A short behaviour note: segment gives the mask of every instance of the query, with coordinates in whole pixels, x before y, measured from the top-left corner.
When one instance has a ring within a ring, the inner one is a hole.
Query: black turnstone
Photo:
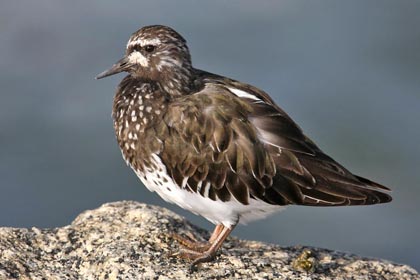
[[[390,190],[379,184],[353,174],[324,153],[306,136],[295,122],[263,91],[250,85],[194,68],[191,63],[190,53],[184,38],[174,30],[165,26],[156,25],[143,27],[131,36],[126,47],[125,56],[108,70],[98,75],[98,79],[125,71],[127,75],[118,86],[113,105],[113,117],[116,136],[124,158],[149,190],[157,193],[165,200],[204,217],[217,226],[207,243],[199,243],[195,239],[173,235],[185,248],[179,251],[178,256],[193,260],[192,265],[212,260],[224,241],[237,224],[263,218],[289,204],[316,206],[331,206],[364,205],[390,202],[392,197],[385,192]]]

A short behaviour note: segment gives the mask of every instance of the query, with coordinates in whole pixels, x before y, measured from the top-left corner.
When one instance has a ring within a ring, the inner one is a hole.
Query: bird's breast
[[[163,116],[167,109],[167,105],[163,96],[154,92],[150,92],[134,91],[133,93],[117,95],[114,101],[113,117],[114,121],[114,127],[118,143],[122,152],[124,159],[137,171],[148,167],[151,163],[151,154],[160,151],[165,135],[165,125],[163,121]]]

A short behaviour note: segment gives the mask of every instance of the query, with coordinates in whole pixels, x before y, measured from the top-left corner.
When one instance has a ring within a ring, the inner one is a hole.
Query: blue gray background
[[[265,220],[237,228],[234,233],[242,238],[255,239],[285,245],[303,244],[347,251],[409,264],[420,270],[419,220],[420,168],[420,1],[411,0],[387,1],[358,0],[350,1],[208,1],[204,3],[197,1],[40,1],[1,1],[0,9],[0,226],[25,227],[54,227],[68,224],[81,211],[94,208],[106,202],[126,199],[162,205],[186,216],[194,222],[207,228],[212,228],[205,220],[167,204],[144,188],[131,170],[125,166],[115,140],[110,113],[114,90],[122,75],[99,81],[93,78],[122,56],[127,38],[142,25],[163,24],[172,26],[187,38],[195,66],[253,84],[267,91],[301,126],[307,134],[326,152],[354,172],[387,185],[393,189],[394,202],[373,207],[325,208],[292,207]]]

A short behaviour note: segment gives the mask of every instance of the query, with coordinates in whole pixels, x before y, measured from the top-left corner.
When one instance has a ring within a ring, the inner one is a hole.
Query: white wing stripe
[[[244,98],[247,98],[258,101],[263,101],[254,95],[239,89],[233,88],[228,87],[228,90],[235,94],[236,96]]]

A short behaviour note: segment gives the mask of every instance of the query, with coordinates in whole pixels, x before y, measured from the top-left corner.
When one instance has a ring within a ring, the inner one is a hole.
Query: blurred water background
[[[377,181],[392,188],[394,200],[391,204],[372,207],[324,208],[292,207],[265,220],[238,227],[234,234],[243,238],[262,240],[286,246],[300,244],[325,247],[409,264],[420,270],[419,212],[420,147],[420,1],[400,0],[309,1],[293,0],[271,1],[66,1],[1,1],[0,9],[0,226],[25,227],[54,227],[69,224],[82,210],[96,208],[103,203],[118,200],[134,200],[169,207],[209,230],[212,226],[203,219],[165,203],[157,195],[147,191],[123,161],[115,140],[110,113],[114,90],[122,75],[99,81],[94,80],[95,75],[112,65],[123,54],[126,41],[132,32],[145,25],[162,24],[172,26],[188,40],[195,67],[245,81],[266,90],[300,125],[309,136],[326,152],[355,173]]]

